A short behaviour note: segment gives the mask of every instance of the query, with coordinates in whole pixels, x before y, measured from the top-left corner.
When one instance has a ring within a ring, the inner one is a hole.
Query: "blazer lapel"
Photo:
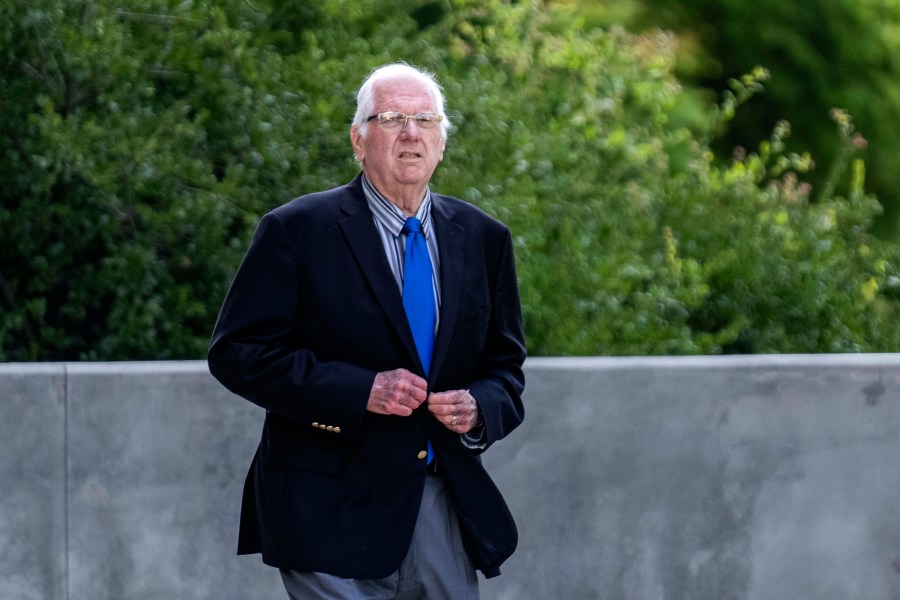
[[[465,266],[464,262],[466,243],[466,230],[453,220],[454,213],[451,207],[436,194],[432,195],[432,217],[438,238],[438,249],[440,257],[441,296],[440,319],[432,360],[429,379],[434,380],[447,356],[455,324],[457,320]]]
[[[387,261],[382,244],[374,225],[372,213],[367,206],[358,177],[345,190],[341,198],[341,209],[345,216],[340,220],[339,224],[362,272],[388,319],[398,334],[416,364],[420,364],[415,345],[402,303],[402,297]]]

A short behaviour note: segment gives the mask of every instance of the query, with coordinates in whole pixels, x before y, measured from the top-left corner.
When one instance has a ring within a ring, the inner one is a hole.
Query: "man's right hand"
[[[391,371],[381,372],[376,375],[367,404],[367,410],[374,413],[386,415],[408,416],[427,399],[427,384],[426,380],[405,369],[397,369]]]

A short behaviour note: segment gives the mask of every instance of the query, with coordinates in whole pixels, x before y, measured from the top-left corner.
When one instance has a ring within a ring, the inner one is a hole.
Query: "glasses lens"
[[[438,125],[438,123],[442,120],[442,116],[434,113],[420,113],[415,116],[417,126],[424,128],[432,128]]]
[[[385,129],[391,130],[400,129],[405,126],[407,116],[405,114],[396,112],[387,112],[378,114],[378,123]]]

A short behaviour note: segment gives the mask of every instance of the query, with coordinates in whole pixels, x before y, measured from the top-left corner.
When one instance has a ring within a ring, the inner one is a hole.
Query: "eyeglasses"
[[[380,126],[384,129],[390,131],[399,131],[404,129],[407,125],[409,119],[414,119],[417,126],[424,129],[430,129],[435,127],[444,119],[443,115],[432,113],[421,113],[414,115],[410,115],[398,112],[384,112],[367,117],[367,122],[377,119]]]

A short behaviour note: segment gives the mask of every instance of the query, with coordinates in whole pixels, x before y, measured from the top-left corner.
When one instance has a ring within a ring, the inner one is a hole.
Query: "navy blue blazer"
[[[397,570],[409,547],[427,474],[425,461],[419,458],[429,436],[458,517],[466,548],[476,567],[489,577],[499,574],[499,566],[517,547],[517,528],[504,500],[482,465],[479,452],[468,449],[422,406],[409,417],[378,415],[365,410],[376,372],[401,368],[423,374],[400,297],[358,178],[343,187],[298,198],[264,215],[221,308],[209,348],[209,370],[226,388],[266,409],[263,433],[244,487],[238,553],[262,553],[264,562],[275,567],[355,578],[383,578]],[[432,214],[438,237],[442,301],[429,382],[430,391],[469,389],[483,413],[487,448],[522,423],[525,346],[511,236],[506,226],[471,205],[451,197],[433,194]]]

